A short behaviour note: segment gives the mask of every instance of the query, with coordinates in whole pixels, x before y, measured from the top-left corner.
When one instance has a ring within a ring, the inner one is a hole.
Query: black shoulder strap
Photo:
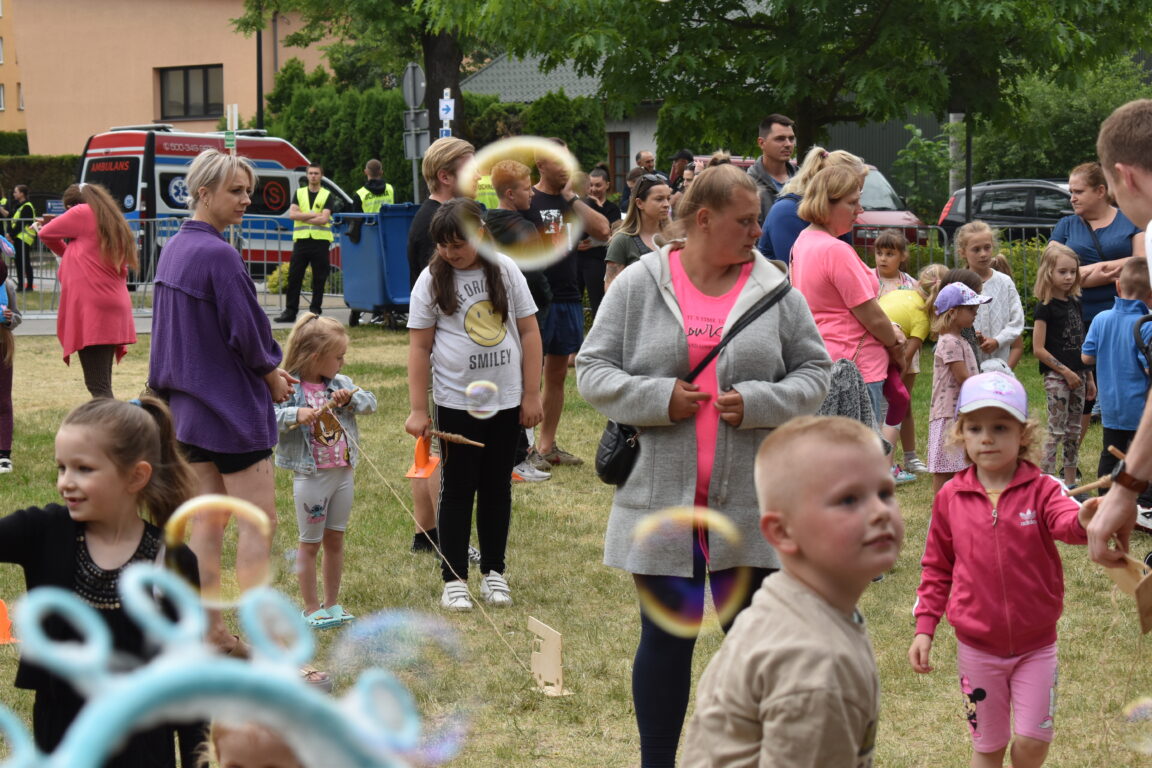
[[[739,319],[722,339],[688,375],[684,380],[691,383],[719,353],[724,346],[734,338],[737,334],[784,297],[791,288],[791,284],[786,281],[782,286],[760,300]]]

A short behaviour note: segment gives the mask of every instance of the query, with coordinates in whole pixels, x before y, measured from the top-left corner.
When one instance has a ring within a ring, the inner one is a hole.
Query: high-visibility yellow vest
[[[495,191],[491,181],[491,175],[485,175],[480,178],[477,183],[475,196],[475,200],[489,209],[494,209],[499,208],[500,202],[499,198]]]
[[[394,192],[392,184],[386,184],[385,192],[381,195],[374,194],[364,186],[355,191],[360,198],[363,213],[378,213],[383,204],[392,204],[394,201]]]
[[[29,221],[15,237],[27,245],[31,246],[35,243],[37,236],[36,232],[32,228],[36,214],[33,204],[29,201],[25,201],[17,209],[13,216],[13,220],[20,219],[25,207],[29,208],[28,217]]]
[[[316,225],[300,221],[294,221],[293,240],[312,238],[332,242],[333,238],[331,223],[324,225]],[[316,213],[322,212],[329,197],[329,191],[322,187],[316,195],[313,205],[309,206],[308,199],[308,189],[305,185],[297,189],[297,205],[301,210]]]

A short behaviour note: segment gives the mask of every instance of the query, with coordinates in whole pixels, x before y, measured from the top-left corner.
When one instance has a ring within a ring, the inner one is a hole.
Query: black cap
[[[675,154],[672,159],[674,160],[686,160],[690,161],[694,159],[694,155],[691,150],[687,149],[682,149]]]

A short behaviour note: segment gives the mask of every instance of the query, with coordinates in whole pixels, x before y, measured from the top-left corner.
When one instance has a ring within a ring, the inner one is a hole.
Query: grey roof
[[[598,78],[579,75],[571,64],[564,64],[549,73],[542,73],[539,66],[540,57],[532,56],[522,59],[513,58],[501,53],[487,65],[461,82],[461,90],[477,93],[495,95],[503,102],[531,103],[550,92],[557,92],[562,89],[568,97],[586,96],[596,96],[600,86]]]

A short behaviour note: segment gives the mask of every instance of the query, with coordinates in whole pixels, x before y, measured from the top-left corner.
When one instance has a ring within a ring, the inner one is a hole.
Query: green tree
[[[948,138],[944,135],[929,139],[924,137],[921,129],[909,123],[904,128],[912,134],[906,146],[898,152],[893,167],[893,178],[905,192],[904,198],[910,209],[925,222],[934,223],[950,192],[948,188],[948,176],[950,165]]]
[[[974,176],[977,181],[999,178],[1025,177],[1036,178],[1064,178],[1075,165],[1096,158],[1095,142],[1100,123],[1115,108],[1132,99],[1152,97],[1152,88],[1148,81],[1148,71],[1142,63],[1125,56],[1102,64],[1088,72],[1079,83],[1068,85],[1057,83],[1046,73],[1026,78],[1020,84],[1014,120],[1003,126],[977,131],[973,138],[973,156]]]
[[[699,134],[743,153],[752,147],[755,126],[766,112],[782,112],[796,119],[800,146],[811,145],[829,124],[840,122],[884,120],[921,110],[939,115],[950,108],[1002,122],[1010,115],[1020,80],[1039,71],[1050,71],[1057,82],[1072,83],[1090,66],[1119,52],[1138,49],[1148,41],[1151,0],[1104,0],[1092,4],[1073,0],[793,0],[749,3],[745,0],[678,0],[668,3],[626,0],[416,0],[416,5],[432,20],[432,28],[471,33],[518,55],[541,54],[546,69],[571,60],[582,74],[600,76],[602,92],[614,110],[628,110],[647,100],[664,99],[667,120],[697,127]]]
[[[570,99],[562,91],[551,92],[529,105],[523,112],[523,129],[525,134],[562,137],[583,169],[590,170],[596,163],[605,159],[607,151],[604,112],[600,100],[580,97]]]
[[[425,13],[410,0],[357,0],[353,2],[332,2],[328,0],[245,0],[245,14],[234,21],[238,30],[249,34],[266,27],[271,13],[295,13],[303,17],[301,27],[287,38],[288,45],[307,46],[330,38],[339,43],[328,51],[334,70],[350,80],[347,84],[355,89],[370,85],[367,80],[387,72],[394,76],[402,70],[405,62],[415,59],[421,60],[426,79],[425,108],[429,110],[434,130],[439,124],[434,120],[443,91],[447,88],[456,100],[456,120],[463,125],[467,136],[467,111],[459,86],[464,56],[463,44],[472,42],[446,26],[433,30]]]

